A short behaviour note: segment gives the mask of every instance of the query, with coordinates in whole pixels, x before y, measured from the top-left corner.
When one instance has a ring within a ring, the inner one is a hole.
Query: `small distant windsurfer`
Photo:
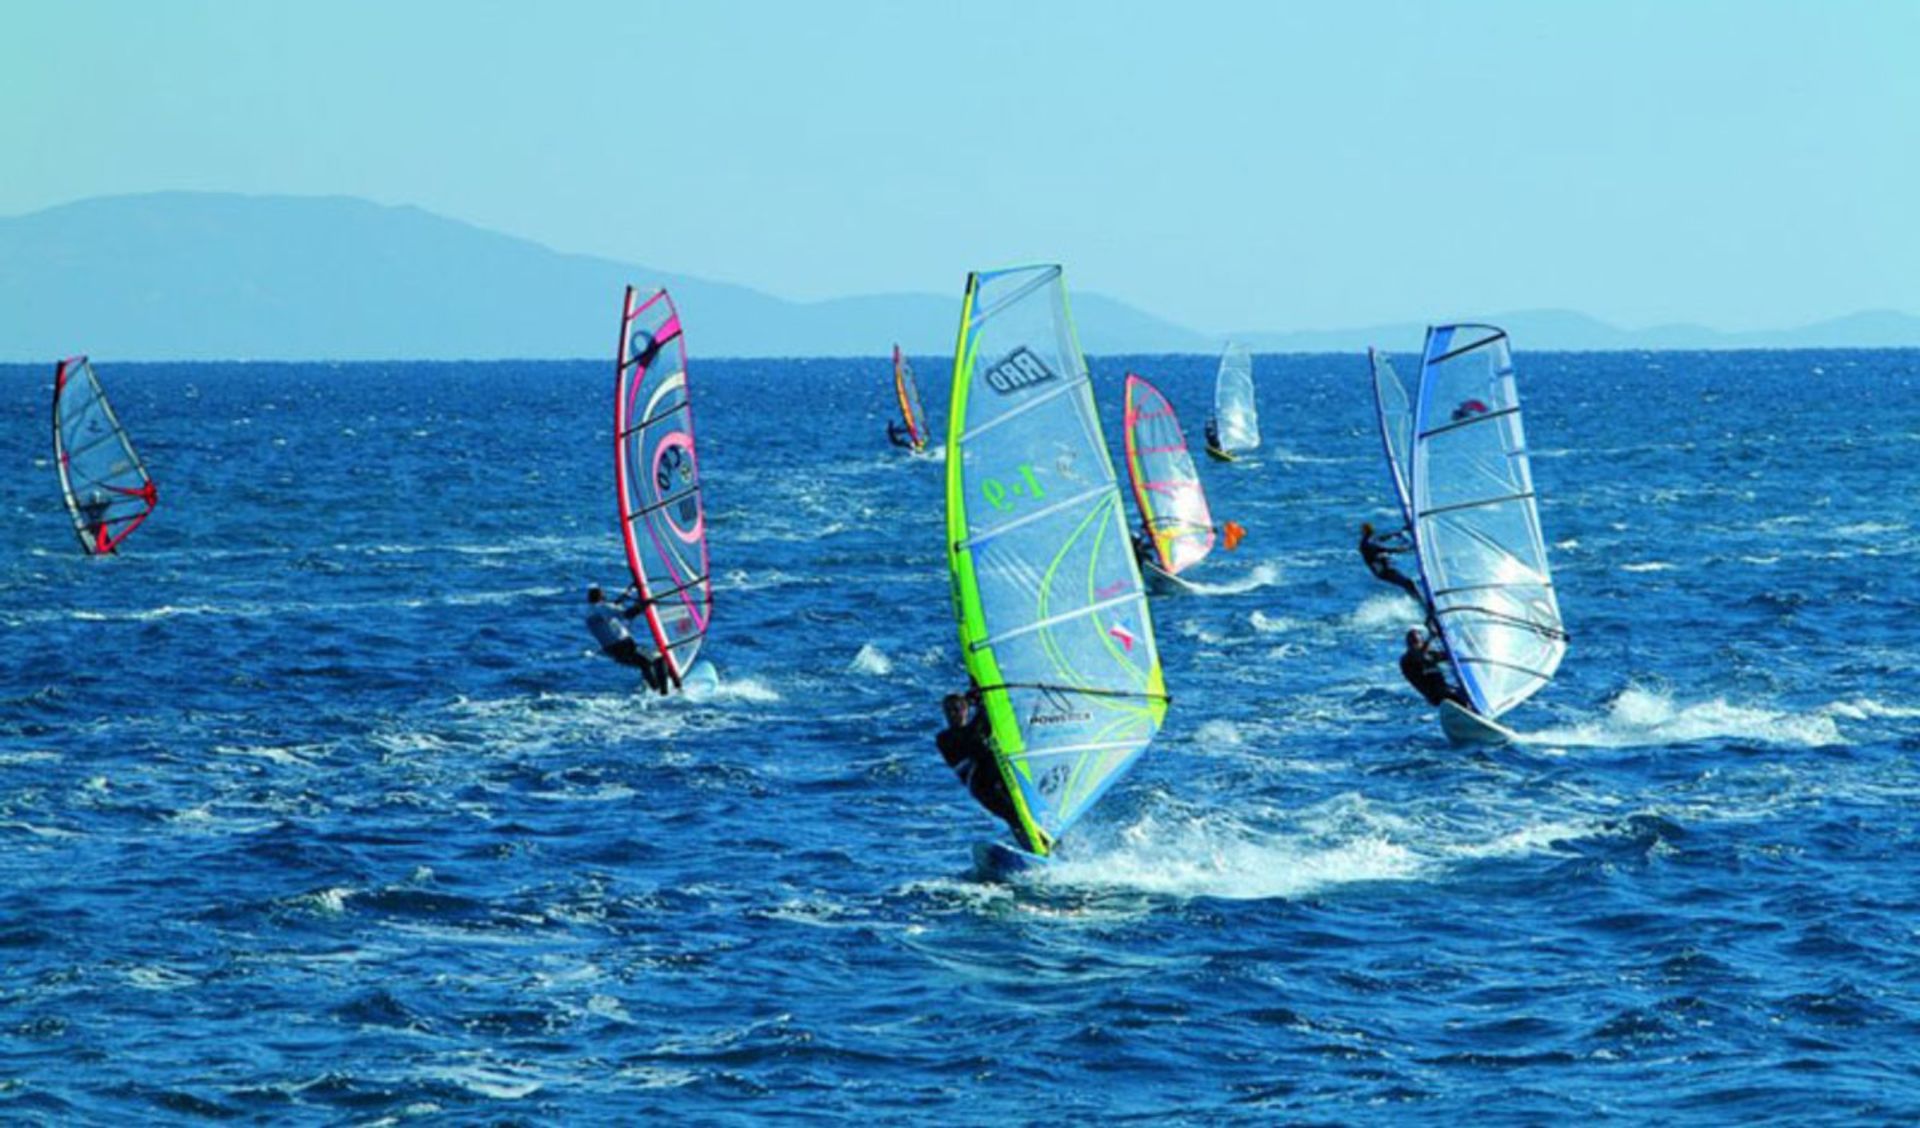
[[[1389,555],[1409,552],[1411,548],[1405,529],[1379,536],[1371,524],[1362,522],[1359,550],[1368,569],[1378,579],[1400,587],[1416,600],[1424,603],[1424,598],[1417,584],[1395,567]]]
[[[1450,417],[1452,421],[1457,422],[1463,421],[1478,415],[1486,415],[1490,409],[1486,403],[1477,398],[1470,398],[1461,402],[1452,412]]]
[[[1419,629],[1409,629],[1406,638],[1406,647],[1398,662],[1402,675],[1423,697],[1431,706],[1450,700],[1471,710],[1471,701],[1450,682],[1445,670],[1446,652],[1437,633],[1423,637]]]
[[[949,694],[942,702],[948,727],[936,735],[936,744],[944,761],[983,808],[1007,824],[1020,848],[1032,852],[1032,847],[1023,830],[993,749],[991,730],[976,689],[964,694]]]
[[[889,440],[894,446],[904,448],[912,448],[914,444],[911,431],[898,421],[892,421],[888,423],[887,432]]]
[[[1217,418],[1210,414],[1204,428],[1205,444],[1211,450],[1224,452],[1220,442]]]
[[[627,628],[626,621],[643,614],[647,600],[636,597],[630,604],[608,603],[599,585],[592,585],[586,593],[590,608],[587,618],[587,625],[605,654],[621,664],[639,669],[649,688],[662,695],[668,694],[671,675],[663,655],[643,653]]]

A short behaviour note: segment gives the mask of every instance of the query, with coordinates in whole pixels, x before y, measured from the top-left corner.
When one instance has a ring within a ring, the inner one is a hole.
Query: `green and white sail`
[[[1098,417],[1087,367],[1073,331],[1062,268],[1048,264],[969,275],[957,344],[947,448],[947,522],[953,599],[964,663],[981,694],[1003,776],[1030,842],[1042,854],[1125,774],[1150,744],[1165,715],[1167,700],[1144,588],[1133,554],[1121,495]]]

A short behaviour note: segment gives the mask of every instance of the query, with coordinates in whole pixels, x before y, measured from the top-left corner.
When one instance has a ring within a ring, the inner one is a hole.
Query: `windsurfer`
[[[1400,587],[1416,600],[1424,603],[1424,598],[1417,584],[1397,569],[1389,558],[1391,554],[1405,553],[1411,549],[1404,530],[1377,536],[1372,525],[1362,522],[1359,550],[1369,571],[1378,579]]]
[[[644,612],[647,602],[644,598],[635,598],[629,606],[607,602],[600,587],[593,584],[586,593],[590,608],[587,618],[587,625],[605,654],[621,664],[640,669],[648,687],[663,695],[668,694],[670,675],[663,655],[642,653],[623,620],[631,620]]]
[[[1220,443],[1217,418],[1210,415],[1204,427],[1205,444],[1210,450],[1219,451],[1223,450]]]
[[[1131,541],[1137,564],[1142,567],[1151,566],[1159,567],[1159,560],[1154,537],[1149,529],[1142,527],[1135,530]]]
[[[1432,706],[1450,699],[1471,710],[1471,702],[1450,682],[1445,672],[1446,651],[1437,633],[1423,637],[1419,629],[1409,629],[1406,638],[1406,648],[1398,661],[1402,675],[1423,697]]]
[[[1009,826],[1018,845],[1027,851],[1032,849],[1023,830],[993,749],[991,731],[975,688],[966,694],[949,694],[942,702],[948,727],[936,735],[936,744],[944,761],[966,787],[976,802]]]
[[[888,422],[887,432],[889,440],[895,447],[908,448],[913,447],[912,435],[910,430],[897,421]]]
[[[84,528],[86,542],[91,545],[101,544],[104,540],[101,534],[106,522],[106,515],[111,503],[109,499],[98,489],[90,491],[89,500],[78,504],[77,508]]]

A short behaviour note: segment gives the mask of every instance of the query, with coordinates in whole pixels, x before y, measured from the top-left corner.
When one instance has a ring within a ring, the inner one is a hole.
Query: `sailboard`
[[[1158,570],[1171,578],[1203,561],[1214,548],[1216,534],[1208,504],[1174,407],[1155,385],[1134,373],[1126,374],[1124,405],[1124,443],[1129,480],[1146,530],[1152,540]]]
[[[1448,699],[1439,703],[1438,714],[1442,729],[1452,743],[1459,745],[1483,745],[1496,746],[1519,742],[1522,738],[1517,733],[1494,720],[1479,715]]]
[[[633,583],[645,605],[645,620],[675,684],[685,683],[709,628],[712,598],[706,526],[681,320],[666,289],[646,295],[630,285],[625,294],[618,351],[615,405],[615,479],[620,528]]]
[[[962,658],[984,705],[1000,769],[1032,854],[1042,856],[1132,768],[1162,725],[1168,702],[1142,578],[1136,566],[1118,484],[1101,430],[1087,366],[1075,336],[1061,266],[1041,265],[969,274],[957,343],[946,453],[948,560]]]
[[[147,518],[157,503],[156,489],[85,355],[61,360],[56,368],[52,406],[52,427],[55,458],[64,500],[83,548],[89,555],[109,555]]]
[[[1218,443],[1209,445],[1209,451],[1228,461],[1236,460],[1238,454],[1258,448],[1261,442],[1253,376],[1252,354],[1245,345],[1230,342],[1224,351],[1216,377],[1214,414]]]
[[[893,347],[894,381],[903,423],[907,430],[913,452],[925,450],[930,433],[917,382],[910,363],[897,344]]]
[[[1549,683],[1563,658],[1567,641],[1547,559],[1532,480],[1507,334],[1491,326],[1464,324],[1429,328],[1410,427],[1404,501],[1411,515],[1414,545],[1431,618],[1440,631],[1457,679],[1478,719],[1492,722]],[[1397,441],[1397,418],[1383,400],[1382,431],[1392,464]],[[1376,358],[1376,395],[1382,392],[1381,360]]]

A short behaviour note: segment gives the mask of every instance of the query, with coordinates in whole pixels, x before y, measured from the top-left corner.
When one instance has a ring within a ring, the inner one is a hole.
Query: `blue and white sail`
[[[1563,658],[1567,641],[1549,567],[1531,475],[1507,335],[1497,327],[1452,324],[1429,329],[1413,416],[1409,480],[1415,546],[1434,621],[1442,634],[1460,685],[1479,717],[1497,718],[1548,684]],[[1382,406],[1383,434],[1389,412]]]

